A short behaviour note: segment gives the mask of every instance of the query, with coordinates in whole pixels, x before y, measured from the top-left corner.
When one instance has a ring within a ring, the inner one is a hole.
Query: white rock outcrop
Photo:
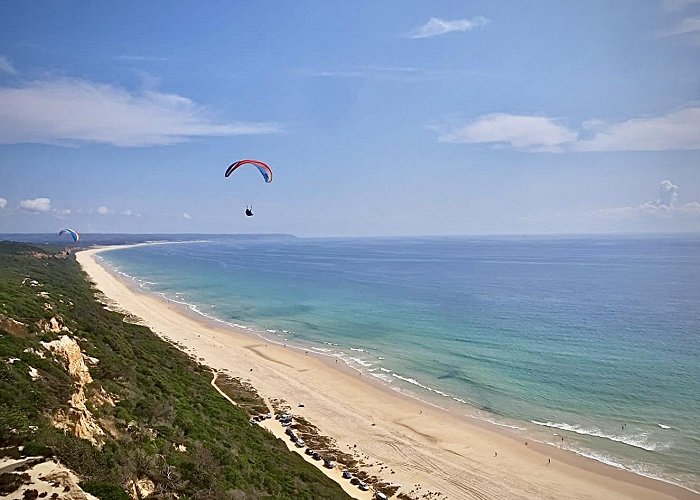
[[[50,342],[41,342],[42,346],[54,354],[57,358],[61,360],[74,381],[77,389],[70,399],[70,408],[66,410],[60,410],[52,417],[52,422],[55,427],[60,428],[72,433],[77,437],[88,440],[94,445],[100,447],[104,444],[105,433],[97,423],[86,405],[86,399],[84,390],[85,386],[93,381],[88,368],[85,362],[87,357],[82,352],[76,341],[66,334],[57,340]]]

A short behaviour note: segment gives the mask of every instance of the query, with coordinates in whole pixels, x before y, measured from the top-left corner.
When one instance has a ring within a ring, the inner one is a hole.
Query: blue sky
[[[569,2],[551,1],[193,2],[0,2],[0,232],[49,232],[68,226],[84,232],[283,232],[306,236],[700,231],[700,1],[691,0]],[[224,180],[225,167],[241,157],[265,160],[275,171],[275,181],[267,186],[253,167]],[[256,215],[246,219],[243,209],[253,203]]]

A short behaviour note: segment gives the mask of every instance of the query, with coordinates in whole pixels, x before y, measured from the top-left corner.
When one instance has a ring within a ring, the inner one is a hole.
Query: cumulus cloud
[[[183,142],[195,137],[208,136],[227,136],[274,133],[280,130],[274,123],[244,122],[218,123],[212,120],[204,108],[185,97],[148,90],[136,93],[115,86],[74,79],[56,79],[24,83],[20,86],[0,88],[0,144],[29,143],[60,144],[101,143],[124,147],[136,147],[166,145]]]
[[[190,214],[186,212],[184,212],[183,215],[184,218],[188,220],[190,220],[192,218]]]
[[[110,211],[106,206],[100,206],[99,208],[98,206],[97,212],[101,215],[105,215],[111,212]]]
[[[443,35],[452,32],[462,32],[471,30],[479,26],[482,26],[488,23],[488,19],[478,16],[471,19],[443,20],[444,19],[432,17],[423,25],[417,28],[407,35],[408,37],[416,39],[433,37]]]
[[[700,217],[700,202],[693,201],[682,204],[677,203],[678,186],[674,185],[670,180],[663,180],[657,188],[658,196],[655,201],[648,201],[637,206],[617,207],[598,210],[598,214],[606,217],[619,218],[637,218],[644,217],[663,218],[670,218],[682,216]]]
[[[573,131],[557,123],[553,119],[540,116],[524,116],[504,114],[488,114],[480,117],[467,125],[453,129],[439,137],[440,142],[463,143],[503,143],[519,149],[532,149],[551,148],[576,140],[577,134]]]
[[[678,187],[668,180],[663,180],[658,187],[658,193],[657,204],[660,205],[672,206],[676,203],[677,193]]]
[[[40,197],[38,198],[22,200],[20,202],[20,207],[24,210],[34,213],[45,213],[51,211],[51,202],[49,198]]]
[[[13,75],[17,74],[17,72],[6,56],[0,55],[0,72],[3,72],[8,73]]]
[[[639,118],[613,123],[608,123],[601,120],[590,120],[583,123],[578,130],[566,127],[547,117],[541,116],[525,116],[505,114],[492,114],[481,116],[465,125],[453,128],[439,137],[440,142],[471,143],[494,143],[508,144],[514,148],[533,151],[558,152],[564,151],[581,152],[644,151],[700,150],[700,107],[690,107],[661,116],[645,118]]]
[[[5,198],[1,198],[0,196],[0,209],[4,209],[7,205],[7,200]]]

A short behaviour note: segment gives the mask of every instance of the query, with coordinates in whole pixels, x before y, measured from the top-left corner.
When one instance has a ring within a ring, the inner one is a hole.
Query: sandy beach
[[[268,342],[247,332],[197,318],[154,294],[137,291],[121,278],[105,269],[94,257],[97,253],[119,247],[106,247],[77,252],[77,260],[101,292],[123,309],[138,317],[157,334],[184,347],[185,351],[212,368],[249,381],[265,399],[285,400],[292,409],[318,427],[323,434],[335,439],[340,450],[363,457],[363,469],[387,481],[401,485],[400,491],[419,498],[429,493],[441,493],[440,498],[459,499],[474,498],[485,499],[535,498],[542,499],[637,499],[696,498],[700,496],[684,489],[609,466],[548,445],[531,442],[527,445],[519,438],[456,413],[446,411],[404,396],[370,381],[355,371],[336,367],[333,362],[310,353]],[[357,490],[356,498],[370,498]]]

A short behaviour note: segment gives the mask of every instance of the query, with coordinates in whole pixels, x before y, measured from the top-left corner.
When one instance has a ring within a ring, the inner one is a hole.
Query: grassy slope
[[[226,401],[210,386],[211,372],[153,334],[149,329],[123,322],[123,315],[105,310],[93,297],[93,292],[73,257],[57,258],[52,255],[55,250],[0,242],[0,314],[28,324],[33,332],[26,336],[11,335],[0,329],[0,446],[25,445],[27,453],[53,453],[83,478],[85,488],[103,498],[124,498],[122,486],[130,479],[149,477],[158,487],[156,498],[173,498],[176,493],[182,498],[349,498],[337,485],[296,455],[288,452],[283,444],[256,426],[250,425],[246,414]],[[116,407],[105,405],[90,409],[112,433],[102,450],[52,427],[48,418],[58,409],[65,408],[74,389],[73,382],[60,363],[23,350],[27,348],[41,349],[38,342],[58,339],[58,334],[38,332],[36,322],[60,315],[85,354],[99,359],[99,363],[90,369],[94,382],[87,387],[87,395],[101,386],[120,399]],[[20,286],[25,276],[37,280],[42,286]],[[30,366],[39,370],[40,378],[33,382],[28,375]],[[175,451],[174,444],[186,445],[187,452]],[[49,292],[49,300],[36,296],[39,291]],[[11,365],[6,362],[10,356],[21,359]],[[50,303],[53,309],[45,310],[44,302]]]

